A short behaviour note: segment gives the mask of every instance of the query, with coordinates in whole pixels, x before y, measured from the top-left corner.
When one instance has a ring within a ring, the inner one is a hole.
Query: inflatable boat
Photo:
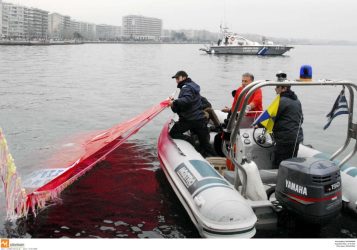
[[[170,138],[169,131],[177,118],[170,119],[163,127],[158,142],[158,157],[168,181],[202,237],[217,237],[246,238],[253,237],[257,227],[270,226],[277,223],[276,214],[284,210],[310,223],[319,224],[329,223],[344,208],[348,208],[357,213],[357,194],[354,190],[357,186],[357,167],[347,165],[348,161],[353,157],[357,150],[357,124],[353,123],[354,96],[357,91],[357,85],[348,81],[332,81],[322,80],[309,82],[301,81],[257,81],[250,84],[243,90],[232,112],[231,118],[222,134],[210,133],[212,143],[214,138],[222,138],[217,151],[223,153],[222,157],[205,158],[187,141]],[[278,85],[312,87],[341,86],[349,92],[349,107],[346,142],[331,157],[311,147],[301,144],[298,157],[285,160],[276,168],[273,164],[274,137],[262,128],[252,127],[253,120],[243,112],[238,112],[238,107],[242,105],[242,111],[247,107],[247,102],[254,91],[260,88]],[[349,143],[354,140],[353,151],[340,161],[335,159],[343,153],[346,153]],[[222,123],[226,115],[219,111],[215,111]]]

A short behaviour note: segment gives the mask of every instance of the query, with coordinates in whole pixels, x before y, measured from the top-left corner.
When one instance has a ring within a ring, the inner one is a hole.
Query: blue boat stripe
[[[212,177],[221,178],[221,177],[208,163],[201,160],[191,160],[189,161],[199,174],[203,177]]]
[[[347,165],[343,165],[341,168],[341,171],[345,171],[347,169],[351,167]]]
[[[196,176],[194,176],[185,163],[181,163],[175,170],[176,173],[191,195],[195,193],[197,190],[202,188],[206,186],[212,186],[212,183],[213,184],[230,187],[230,186],[227,181],[226,182],[223,178],[211,177],[205,178],[201,180],[197,180]]]
[[[357,168],[353,168],[355,169],[351,169],[351,170],[347,172],[347,174],[353,177],[356,177],[357,175]]]
[[[268,50],[268,48],[264,47],[263,48],[259,50],[257,54],[260,55],[265,55]]]

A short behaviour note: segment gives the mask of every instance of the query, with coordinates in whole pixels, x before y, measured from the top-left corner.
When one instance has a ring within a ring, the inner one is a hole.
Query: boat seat
[[[266,184],[276,184],[277,182],[278,169],[268,169],[264,170],[259,170],[259,173],[263,183]],[[235,173],[234,171],[225,170],[224,172],[223,170],[223,177],[229,182],[233,185],[234,185]],[[240,179],[238,185],[241,185]]]
[[[216,170],[228,181],[232,184],[234,184],[234,180],[235,176],[234,171],[229,171],[226,165],[226,158],[222,157],[207,157],[206,160],[212,165],[213,165]],[[259,173],[263,183],[266,184],[276,184],[277,182],[278,169],[262,169],[258,171],[260,172]],[[238,184],[241,185],[241,183]]]
[[[226,162],[226,158],[222,157],[207,157],[206,160],[222,175],[224,174],[222,173],[226,170],[227,170]]]
[[[266,184],[275,184],[277,183],[278,169],[262,169],[264,170],[259,170],[260,175],[263,183]]]

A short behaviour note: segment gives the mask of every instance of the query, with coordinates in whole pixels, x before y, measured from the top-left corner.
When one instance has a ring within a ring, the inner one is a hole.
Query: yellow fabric
[[[2,137],[0,141],[0,148],[2,156],[6,158],[2,159],[1,159],[3,167],[7,167],[7,171],[5,171],[6,175],[5,177],[4,175],[4,180],[6,184],[9,184],[11,180],[13,175],[16,174],[16,168],[13,157],[12,156],[8,151],[7,141],[6,141],[5,137],[1,136]],[[0,135],[2,135],[2,130],[0,130]]]
[[[258,123],[265,127],[268,133],[272,133],[272,132],[274,125],[274,121],[278,111],[280,100],[280,95],[277,95],[273,102],[270,105],[257,120]],[[262,120],[258,120],[261,118],[262,118]]]

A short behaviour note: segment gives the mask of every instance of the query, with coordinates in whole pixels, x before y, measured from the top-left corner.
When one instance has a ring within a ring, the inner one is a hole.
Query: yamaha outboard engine
[[[298,215],[299,218],[311,223],[324,223],[338,214],[342,207],[341,181],[340,170],[334,162],[326,160],[311,157],[309,158],[295,158],[284,161],[280,164],[278,172],[278,179],[276,189],[276,197],[280,204],[284,207]]]

